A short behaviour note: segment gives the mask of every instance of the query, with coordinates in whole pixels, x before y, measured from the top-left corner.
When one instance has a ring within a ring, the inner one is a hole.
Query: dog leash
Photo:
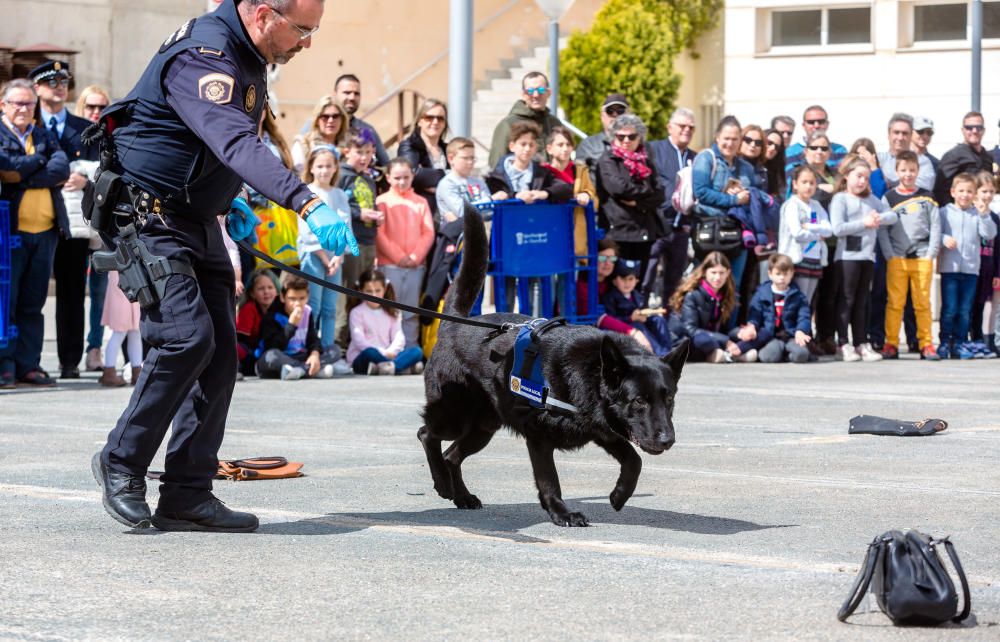
[[[413,313],[417,315],[467,325],[492,329],[502,334],[522,324],[508,323],[500,324],[447,314],[378,297],[326,281],[283,263],[258,250],[245,240],[236,242],[240,247],[251,255],[281,270],[292,274],[318,286],[367,301]]]

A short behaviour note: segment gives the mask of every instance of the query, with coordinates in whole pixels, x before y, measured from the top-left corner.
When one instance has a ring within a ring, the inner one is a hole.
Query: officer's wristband
[[[307,220],[313,211],[323,203],[322,199],[319,197],[314,195],[311,199],[307,201],[301,209],[299,214],[302,220]]]

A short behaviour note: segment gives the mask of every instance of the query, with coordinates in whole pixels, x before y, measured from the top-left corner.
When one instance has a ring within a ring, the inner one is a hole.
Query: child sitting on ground
[[[747,362],[755,361],[757,356],[755,350],[744,354],[738,345],[726,332],[736,305],[736,293],[729,261],[722,253],[713,251],[707,254],[703,261],[678,288],[670,299],[671,306],[680,316],[677,333],[686,335],[691,341],[690,360],[703,360],[712,363],[727,363],[736,360]]]
[[[398,157],[390,162],[387,168],[390,190],[376,198],[376,205],[384,220],[376,235],[376,248],[379,267],[393,285],[399,301],[412,306],[418,306],[425,269],[424,262],[434,240],[434,231],[431,211],[427,200],[412,189],[414,174],[413,167],[409,160],[403,157]],[[402,312],[402,322],[407,347],[417,346],[419,321],[413,312]]]
[[[462,217],[465,203],[476,205],[490,202],[492,198],[489,188],[483,179],[473,175],[476,158],[474,142],[469,138],[457,137],[448,142],[446,153],[450,169],[437,185],[436,193],[439,221],[436,221],[439,226],[456,220]]]
[[[261,320],[278,297],[279,283],[277,278],[269,268],[259,268],[250,274],[245,291],[239,303],[236,318],[238,362],[238,371],[247,376],[255,374],[257,361],[262,353],[260,337],[260,328]]]
[[[917,187],[916,183],[919,172],[919,159],[914,152],[908,150],[897,153],[894,169],[900,183],[883,195],[882,202],[896,213],[898,221],[890,226],[878,229],[879,246],[887,260],[886,271],[887,302],[885,316],[885,342],[882,354],[885,359],[897,359],[901,323],[908,292],[911,298],[916,320],[921,359],[938,360],[938,354],[933,345],[930,291],[933,278],[933,262],[940,248],[941,232],[939,209],[930,192]]]
[[[606,314],[621,322],[629,325],[644,336],[657,357],[662,357],[670,352],[672,345],[671,335],[665,316],[666,311],[662,309],[649,309],[644,307],[644,299],[635,289],[638,282],[640,262],[618,259],[612,273],[612,286],[601,298]]]
[[[279,378],[283,380],[296,380],[307,377],[330,378],[334,375],[334,364],[340,357],[339,348],[333,347],[330,352],[324,353],[316,330],[315,320],[308,304],[309,294],[308,281],[287,273],[282,276],[280,297],[271,304],[260,322],[260,339],[262,353],[256,364],[257,375],[263,378]]]
[[[371,375],[417,374],[423,373],[422,350],[418,347],[405,348],[405,338],[402,327],[401,317],[398,311],[388,306],[358,299],[350,299],[349,315],[351,340],[347,353],[347,359],[355,373]],[[374,270],[364,272],[359,279],[360,291],[373,296],[395,301],[393,289],[382,272]]]
[[[940,342],[938,353],[942,359],[952,358],[971,359],[976,355],[966,341],[969,329],[972,305],[975,297],[980,265],[980,251],[982,240],[993,239],[997,234],[997,227],[987,211],[980,213],[975,207],[976,180],[972,174],[963,172],[956,175],[952,182],[951,193],[953,201],[940,210],[942,245],[938,259],[941,282]]]
[[[768,280],[761,284],[753,296],[749,306],[747,322],[738,332],[739,346],[744,354],[756,349],[759,362],[766,363],[779,363],[785,360],[795,363],[806,363],[811,355],[807,347],[811,339],[811,313],[808,300],[793,281],[795,266],[790,257],[776,252],[768,258]]]

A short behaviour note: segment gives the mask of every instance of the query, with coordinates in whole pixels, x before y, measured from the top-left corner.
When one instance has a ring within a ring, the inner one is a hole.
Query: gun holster
[[[134,224],[129,224],[119,231],[116,250],[95,252],[92,257],[93,268],[100,272],[119,271],[119,287],[130,302],[137,302],[144,310],[153,307],[164,297],[167,279],[173,274],[181,274],[195,278],[195,273],[192,266],[186,261],[169,259],[161,256],[154,256],[142,241],[138,238]]]
[[[124,185],[120,175],[108,169],[99,169],[94,182],[87,182],[84,192],[82,204],[82,214],[93,230],[114,236],[115,209],[119,202]]]

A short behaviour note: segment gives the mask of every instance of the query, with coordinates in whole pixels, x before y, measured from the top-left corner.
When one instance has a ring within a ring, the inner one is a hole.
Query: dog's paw
[[[586,527],[590,525],[585,515],[579,512],[569,512],[567,513],[550,513],[551,520],[557,525],[565,527]]]
[[[626,492],[621,489],[616,487],[611,493],[609,497],[611,506],[617,511],[620,511],[631,497],[631,493]]]
[[[462,509],[480,509],[483,507],[482,503],[477,496],[470,494],[461,497],[455,498],[454,502],[457,508]]]

